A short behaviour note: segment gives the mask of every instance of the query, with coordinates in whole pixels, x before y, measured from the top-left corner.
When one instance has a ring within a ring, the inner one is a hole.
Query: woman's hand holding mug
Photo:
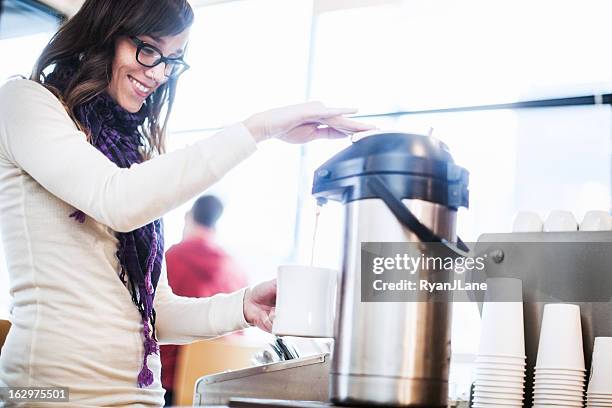
[[[276,279],[266,281],[247,289],[244,296],[243,309],[244,317],[248,323],[270,333],[271,331],[274,318],[277,286]]]

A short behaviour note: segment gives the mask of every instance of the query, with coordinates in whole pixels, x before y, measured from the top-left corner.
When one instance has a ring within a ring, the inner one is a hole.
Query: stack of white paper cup
[[[591,372],[589,384],[587,392],[587,407],[612,407],[612,337],[596,337],[594,345]]]
[[[490,407],[521,408],[523,404],[526,359],[525,352],[523,310],[522,297],[522,281],[517,279],[501,278],[493,278],[486,281],[488,285],[482,312],[482,324],[479,351],[476,358],[474,398],[472,406],[478,408]]]
[[[584,407],[585,366],[579,306],[568,304],[549,304],[545,305],[540,336],[535,370],[534,391],[534,408],[555,406],[572,407]]]

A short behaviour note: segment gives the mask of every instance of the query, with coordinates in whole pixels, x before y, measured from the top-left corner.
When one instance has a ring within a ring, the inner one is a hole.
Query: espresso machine
[[[452,306],[450,302],[433,302],[425,297],[416,302],[361,302],[361,244],[367,242],[430,242],[453,243],[457,241],[456,230],[457,208],[468,206],[468,172],[455,164],[447,146],[433,137],[400,133],[379,133],[359,140],[324,163],[315,172],[312,192],[321,204],[331,199],[343,203],[345,208],[345,223],[343,265],[339,287],[334,337],[335,341],[330,374],[330,402],[340,405],[369,405],[415,407],[446,407],[448,402],[448,379],[451,353],[450,340]]]
[[[524,408],[530,408],[532,404],[534,377],[544,306],[549,303],[566,303],[575,304],[580,307],[585,366],[590,368],[595,336],[612,337],[612,263],[612,231],[564,231],[562,232],[530,232],[490,233],[481,235],[473,250],[473,256],[490,255],[485,262],[484,274],[489,278],[508,277],[520,279],[523,284],[523,305],[526,357],[526,374]],[[482,294],[474,294],[472,300],[478,303],[481,313],[484,300]],[[483,280],[482,276],[473,280]]]

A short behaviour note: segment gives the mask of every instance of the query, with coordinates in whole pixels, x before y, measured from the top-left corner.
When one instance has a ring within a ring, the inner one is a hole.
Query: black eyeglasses
[[[164,56],[160,50],[154,46],[141,40],[134,36],[130,36],[131,41],[137,46],[136,57],[137,62],[146,67],[153,68],[161,63],[165,63],[165,76],[171,78],[176,78],[190,68],[188,64],[183,61],[182,57],[173,58]]]

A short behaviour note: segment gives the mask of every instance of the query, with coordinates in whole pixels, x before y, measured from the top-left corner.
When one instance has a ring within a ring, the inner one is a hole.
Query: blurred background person
[[[169,283],[174,293],[181,296],[194,297],[207,297],[219,293],[229,293],[247,285],[247,279],[245,274],[232,259],[215,241],[215,230],[216,224],[223,212],[223,204],[217,197],[210,195],[203,195],[196,200],[192,208],[185,215],[185,222],[182,241],[169,249],[166,253],[167,271]],[[181,346],[173,345],[162,345],[160,349],[162,365],[162,384],[166,391],[165,397],[167,406],[173,405],[175,371],[178,354]]]

